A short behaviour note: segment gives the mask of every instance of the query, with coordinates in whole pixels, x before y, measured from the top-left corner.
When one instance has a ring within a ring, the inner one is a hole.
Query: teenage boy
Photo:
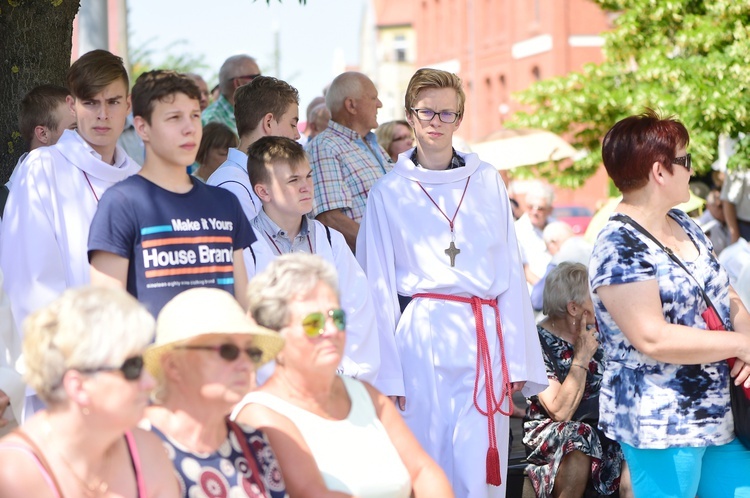
[[[294,252],[305,252],[319,255],[334,265],[338,273],[342,308],[347,312],[347,335],[346,348],[340,370],[343,374],[375,383],[380,364],[380,349],[373,304],[368,288],[367,279],[341,234],[306,216],[312,209],[313,195],[312,171],[302,146],[290,138],[280,137],[263,137],[252,144],[248,151],[247,171],[254,191],[262,203],[262,208],[256,217],[251,221],[257,240],[245,254],[245,263],[250,277],[262,270],[279,255]]]
[[[146,153],[144,164],[139,174],[131,177],[110,189],[102,199],[91,225],[89,248],[92,284],[125,288],[155,315],[175,295],[190,288],[199,286],[220,288],[234,294],[244,306],[247,278],[241,251],[256,240],[236,198],[222,189],[205,185],[187,174],[186,165],[194,163],[202,133],[199,89],[190,78],[172,71],[157,70],[141,74],[133,88],[132,98],[135,129],[144,142]]]
[[[256,76],[251,82],[238,88],[234,94],[235,116],[239,138],[239,147],[229,149],[227,159],[207,180],[207,184],[222,187],[232,192],[240,201],[248,219],[253,219],[260,209],[260,201],[254,193],[249,181],[246,167],[247,161],[246,151],[250,145],[260,138],[266,136],[281,136],[296,140],[300,137],[297,127],[299,119],[299,95],[296,89],[284,81],[269,76]]]
[[[0,266],[5,277],[5,289],[11,301],[14,318],[20,332],[21,324],[28,314],[48,304],[68,288],[88,284],[91,279],[86,251],[89,227],[98,203],[104,192],[115,183],[137,172],[141,168],[116,145],[130,107],[128,93],[129,83],[122,59],[104,50],[95,50],[80,57],[67,72],[67,83],[71,94],[66,101],[77,122],[77,131],[65,129],[55,145],[33,150],[19,167],[6,207],[0,242]]]
[[[439,463],[450,479],[456,495],[465,498],[505,497],[508,427],[512,391],[523,389],[527,397],[544,390],[547,379],[514,229],[512,212],[504,184],[496,169],[474,155],[454,151],[451,138],[462,122],[465,98],[461,80],[454,74],[434,69],[419,69],[411,79],[405,97],[405,115],[416,136],[416,149],[400,155],[396,166],[373,186],[368,196],[365,217],[357,239],[356,254],[369,279],[380,332],[395,336],[396,351],[381,352],[383,360],[389,359],[387,372],[392,374],[391,362],[395,361],[400,375],[380,381],[389,386],[383,393],[397,396],[406,423],[429,455]]]

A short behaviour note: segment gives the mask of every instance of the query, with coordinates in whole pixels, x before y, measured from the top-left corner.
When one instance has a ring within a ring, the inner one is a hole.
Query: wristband
[[[585,370],[587,372],[588,372],[588,368],[585,366],[578,363],[573,362],[572,361],[571,366],[575,366]]]

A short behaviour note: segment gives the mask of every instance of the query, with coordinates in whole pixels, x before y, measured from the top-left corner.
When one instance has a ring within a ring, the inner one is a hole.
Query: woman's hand
[[[750,365],[736,358],[734,365],[730,371],[730,375],[733,379],[734,385],[739,385],[744,383],[745,387],[750,388]]]
[[[595,327],[587,328],[587,318],[590,313],[585,310],[581,318],[577,338],[574,344],[574,355],[573,362],[582,364],[587,367],[590,361],[598,349],[599,343]]]

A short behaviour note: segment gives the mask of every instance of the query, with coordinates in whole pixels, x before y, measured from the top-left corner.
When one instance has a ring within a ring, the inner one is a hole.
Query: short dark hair
[[[86,53],[73,63],[67,72],[66,80],[71,93],[77,99],[90,99],[116,80],[121,80],[125,83],[126,95],[129,87],[129,78],[121,58],[105,50],[98,49]]]
[[[138,78],[132,90],[132,107],[133,115],[142,117],[146,122],[150,124],[155,101],[165,102],[169,97],[181,92],[193,100],[200,101],[200,90],[191,78],[183,74],[170,70],[154,70],[141,74]]]
[[[649,172],[654,162],[660,162],[671,174],[677,146],[686,147],[689,143],[689,134],[685,126],[671,116],[661,117],[654,110],[647,108],[642,114],[628,117],[616,123],[605,135],[602,148],[602,158],[607,172],[617,188],[624,193],[641,188],[648,183]]]
[[[44,126],[53,131],[57,131],[59,123],[56,117],[56,111],[59,106],[66,103],[66,99],[71,93],[65,88],[57,85],[45,84],[34,88],[26,94],[20,104],[19,117],[19,127],[21,135],[27,145],[31,143],[34,136],[34,130],[36,126]]]
[[[235,104],[235,115],[238,132],[240,137],[255,130],[259,122],[266,114],[271,113],[277,121],[288,109],[291,104],[299,104],[299,92],[285,81],[269,76],[257,76],[249,83],[238,88],[234,94]]]
[[[282,162],[294,167],[308,160],[303,147],[294,140],[284,137],[267,136],[259,139],[250,146],[247,152],[248,158],[247,165],[247,169],[251,184],[254,188],[256,184],[269,182],[270,176],[267,166],[272,166]]]
[[[196,162],[203,165],[210,150],[214,148],[218,148],[227,149],[231,147],[237,147],[238,143],[238,139],[232,130],[223,123],[215,122],[211,122],[203,126],[203,132],[196,158]]]

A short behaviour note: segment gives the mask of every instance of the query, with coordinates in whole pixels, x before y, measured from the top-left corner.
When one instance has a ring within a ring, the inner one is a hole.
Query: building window
[[[534,66],[532,69],[532,76],[534,81],[540,81],[541,79],[541,72],[538,66]]]
[[[406,37],[403,35],[398,35],[394,37],[394,43],[393,43],[395,54],[395,62],[407,62],[407,54]]]

